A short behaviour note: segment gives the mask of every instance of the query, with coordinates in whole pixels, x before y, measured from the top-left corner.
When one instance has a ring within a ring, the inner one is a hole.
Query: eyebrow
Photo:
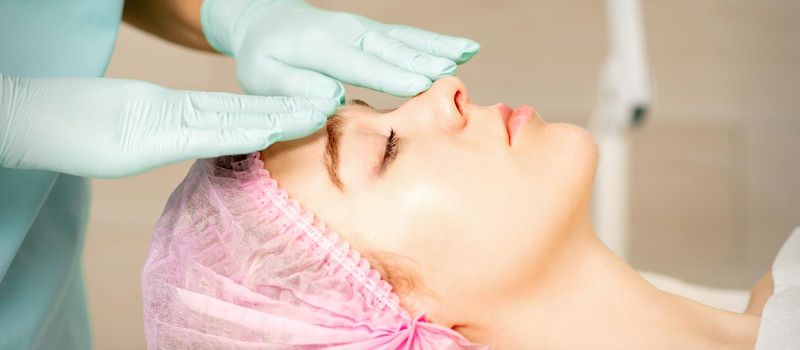
[[[359,99],[353,99],[349,100],[349,103],[366,107],[373,109],[375,108],[371,106],[371,105],[364,101]]]
[[[344,192],[344,186],[339,175],[339,163],[340,157],[339,146],[345,123],[346,118],[339,114],[335,114],[329,118],[326,127],[326,143],[324,151],[323,160],[330,180],[340,191]]]
[[[335,112],[328,120],[326,126],[326,141],[323,158],[324,163],[330,180],[340,191],[344,192],[344,184],[341,179],[339,173],[340,153],[340,149],[339,145],[341,141],[346,121],[348,118],[341,114]],[[366,107],[374,110],[375,108],[364,101],[359,99],[350,99],[348,104]]]

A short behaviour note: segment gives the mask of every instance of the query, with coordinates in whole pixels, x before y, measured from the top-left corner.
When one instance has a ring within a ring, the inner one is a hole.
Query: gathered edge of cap
[[[361,256],[359,252],[352,248],[346,240],[341,239],[340,235],[316,218],[312,212],[303,208],[297,200],[292,199],[264,167],[264,163],[260,158],[258,151],[247,155],[235,156],[227,156],[210,159],[205,159],[206,165],[212,168],[207,176],[231,178],[245,180],[244,187],[255,189],[257,191],[248,191],[259,203],[272,202],[286,215],[294,221],[306,236],[322,249],[353,278],[365,288],[369,298],[373,298],[378,301],[379,309],[388,308],[410,320],[410,316],[399,304],[399,297],[393,292],[392,287],[377,270],[373,269],[368,260]],[[336,244],[340,242],[345,244]]]

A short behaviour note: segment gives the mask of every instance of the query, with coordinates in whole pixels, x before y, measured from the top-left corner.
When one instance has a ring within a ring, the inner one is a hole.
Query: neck
[[[535,277],[530,289],[504,302],[502,307],[490,311],[493,321],[485,330],[488,343],[499,349],[536,348],[649,349],[674,349],[753,348],[758,328],[759,317],[718,310],[675,295],[660,291],[645,280],[630,266],[605,247],[594,235],[587,214],[585,222],[576,225],[575,230],[568,235],[555,253],[543,262],[548,268]]]

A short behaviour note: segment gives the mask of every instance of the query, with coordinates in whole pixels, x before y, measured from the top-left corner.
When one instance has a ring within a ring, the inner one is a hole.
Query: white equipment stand
[[[628,176],[629,170],[629,134],[632,128],[642,121],[649,108],[651,100],[650,82],[643,37],[641,0],[607,0],[609,46],[610,50],[601,74],[598,89],[598,99],[592,112],[589,127],[598,144],[600,155],[592,208],[595,228],[599,237],[607,246],[624,259],[628,259],[628,248],[629,236],[628,228],[629,218]]]

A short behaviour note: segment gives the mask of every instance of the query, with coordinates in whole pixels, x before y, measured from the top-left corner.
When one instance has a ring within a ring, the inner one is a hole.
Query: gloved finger
[[[365,34],[360,41],[360,46],[362,50],[410,72],[423,75],[432,80],[447,76],[452,76],[455,72],[457,67],[456,63],[448,59],[427,54],[416,49],[410,47],[398,40],[390,37],[380,32],[373,31]]]
[[[317,72],[294,67],[268,57],[261,56],[253,59],[241,60],[237,63],[237,73],[238,79],[242,86],[248,93],[266,96],[305,96],[311,98],[329,98],[343,103],[345,92],[341,83],[323,74]]]
[[[192,129],[232,130],[236,129],[269,130],[280,132],[283,136],[282,140],[298,138],[309,135],[323,126],[327,120],[327,116],[314,109],[310,110],[287,113],[253,114],[247,113],[217,112],[202,112],[186,117],[185,122]]]
[[[431,80],[424,76],[406,71],[371,54],[365,52],[354,46],[336,46],[325,50],[331,59],[320,60],[300,55],[293,57],[292,62],[297,62],[297,66],[318,71],[348,84],[364,87],[401,97],[412,97],[428,89],[432,84]]]
[[[451,60],[459,64],[465,63],[478,53],[480,49],[480,44],[472,40],[464,38],[448,36],[423,30],[408,26],[396,25],[387,31],[387,35],[403,42],[412,47],[435,56],[443,57]]]
[[[338,102],[332,99],[318,98],[312,99],[297,97],[269,96],[270,97],[214,92],[180,91],[187,95],[192,106],[197,112],[224,112],[236,114],[268,114],[275,113],[317,110],[321,113],[328,115],[333,114],[338,106]]]
[[[237,129],[227,129],[223,130],[195,130],[186,134],[182,140],[177,140],[180,144],[174,148],[183,150],[183,157],[174,161],[199,158],[209,158],[229,155],[244,154],[262,150],[268,147],[279,139],[281,135],[279,131],[271,130]]]

